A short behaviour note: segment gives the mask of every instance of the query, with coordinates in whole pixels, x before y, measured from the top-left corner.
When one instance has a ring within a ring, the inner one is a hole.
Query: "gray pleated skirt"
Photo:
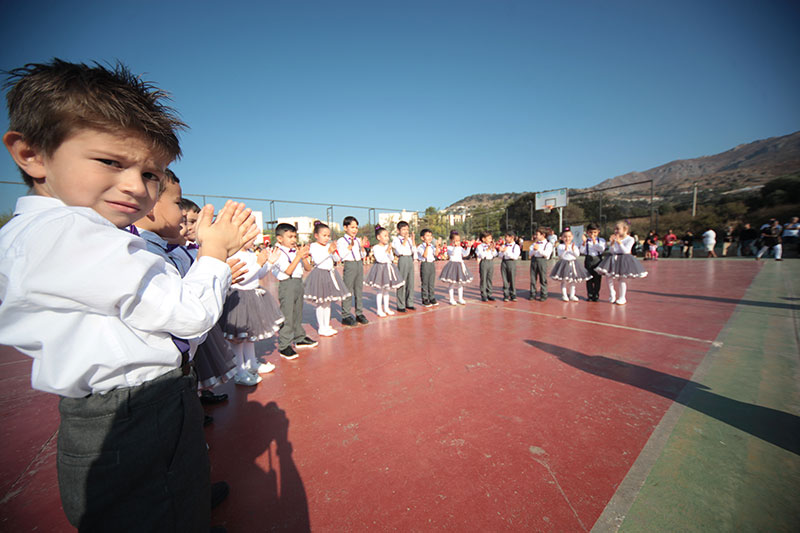
[[[277,332],[284,321],[284,317],[277,302],[273,296],[263,289],[259,288],[252,290],[233,290],[227,297],[219,324],[226,339],[239,339],[253,342],[271,337]]]
[[[400,279],[398,267],[392,263],[376,263],[373,264],[364,280],[365,285],[383,290],[396,289],[404,285],[405,281]]]
[[[198,347],[194,357],[194,364],[197,376],[199,389],[206,389],[211,388],[218,384],[226,382],[236,374],[235,356],[224,336],[221,328],[218,323],[208,333],[205,341]]]
[[[308,275],[304,281],[304,293],[303,298],[313,304],[317,305],[334,301],[340,301],[352,295],[347,289],[340,274],[335,269],[329,270],[314,268]]]
[[[614,278],[642,278],[647,276],[647,272],[638,260],[630,254],[613,254],[605,257],[595,269],[600,274]]]
[[[472,282],[473,278],[466,266],[463,262],[448,261],[443,268],[439,276],[439,280],[446,283],[453,284],[464,285]]]
[[[575,260],[560,259],[556,264],[551,271],[550,276],[551,277],[556,280],[572,282],[581,282],[586,281],[592,278],[591,274],[586,269],[583,264]]]

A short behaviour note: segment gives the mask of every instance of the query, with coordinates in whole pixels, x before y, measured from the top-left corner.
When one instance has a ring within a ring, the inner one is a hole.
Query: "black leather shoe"
[[[368,324],[369,322],[369,320],[363,315],[359,315],[356,317],[356,321],[361,324]]]
[[[411,311],[413,311],[417,309],[413,306],[408,306],[407,305],[406,310]]]
[[[401,313],[405,313],[406,312],[406,308],[397,308],[397,312]]]
[[[213,423],[213,417],[212,417],[208,415],[204,415],[204,419],[203,426],[206,427],[212,423]]]
[[[343,319],[342,320],[342,324],[346,326],[353,326],[356,324],[356,320],[353,316],[349,316]]]
[[[200,396],[200,400],[202,404],[207,405],[211,405],[220,403],[225,401],[229,398],[227,394],[215,394],[208,390],[202,390]]]
[[[495,301],[495,298],[493,296],[489,296],[486,298],[490,301]]]
[[[211,489],[211,507],[212,509],[216,507],[224,501],[227,497],[229,493],[229,486],[225,481],[221,481],[212,484]]]

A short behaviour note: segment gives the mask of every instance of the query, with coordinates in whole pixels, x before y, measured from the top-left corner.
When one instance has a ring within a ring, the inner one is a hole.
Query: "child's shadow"
[[[590,355],[563,347],[535,340],[525,340],[527,344],[554,356],[563,362],[579,370],[607,379],[642,389],[679,403],[797,455],[800,455],[800,417],[790,413],[729,398],[715,393],[706,385],[634,364],[599,355]]]
[[[231,449],[246,470],[233,482],[241,489],[231,503],[238,501],[242,518],[247,517],[249,521],[242,530],[273,531],[277,530],[300,531],[310,531],[310,527],[307,496],[301,477],[292,457],[292,445],[288,438],[289,419],[274,401],[263,406],[254,400],[240,406],[243,411],[238,419],[248,421],[247,431],[237,432],[236,444]],[[263,457],[266,453],[266,464],[262,465]],[[238,495],[243,497],[240,501]]]

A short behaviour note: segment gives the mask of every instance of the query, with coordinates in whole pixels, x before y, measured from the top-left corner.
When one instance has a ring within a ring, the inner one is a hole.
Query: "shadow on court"
[[[800,456],[800,417],[782,411],[738,401],[714,393],[705,385],[641,366],[617,360],[600,355],[590,355],[566,348],[534,340],[525,340],[529,345],[552,355],[567,364],[582,371],[607,379],[633,386],[648,391],[677,402],[747,433]]]
[[[692,294],[681,294],[649,291],[634,289],[629,289],[628,292],[639,293],[657,296],[670,297],[674,298],[699,300],[737,305],[743,305],[792,310],[800,310],[800,305],[748,300],[743,300],[716,297]],[[790,300],[793,298],[785,298],[784,299]]]

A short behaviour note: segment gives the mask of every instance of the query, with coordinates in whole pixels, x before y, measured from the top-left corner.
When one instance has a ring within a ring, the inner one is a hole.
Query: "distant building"
[[[298,242],[303,243],[313,242],[314,221],[321,220],[313,217],[301,216],[295,217],[283,217],[277,218],[277,223],[287,223],[296,227],[298,235]],[[328,224],[334,232],[341,232],[341,225],[337,223]]]
[[[407,211],[403,210],[402,212],[386,213],[378,213],[378,224],[384,227],[396,227],[397,223],[401,221],[406,221],[412,226],[417,226],[419,219],[419,214],[415,211]]]

